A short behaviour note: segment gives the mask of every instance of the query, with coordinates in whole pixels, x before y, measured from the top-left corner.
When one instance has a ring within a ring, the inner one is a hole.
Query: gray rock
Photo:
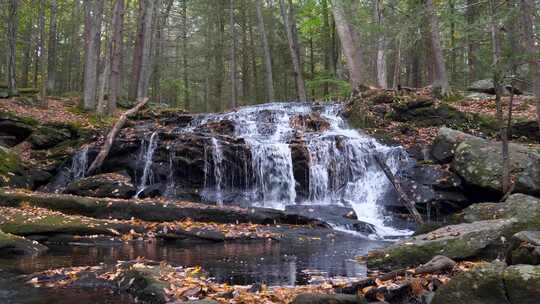
[[[475,137],[460,131],[455,130],[444,127],[439,129],[438,135],[435,139],[432,146],[431,154],[434,159],[442,163],[447,163],[451,161],[454,157],[456,146],[466,139],[474,139]]]
[[[122,174],[114,173],[106,173],[108,174],[103,174],[92,176],[78,180],[70,184],[67,188],[65,192],[71,194],[83,196],[100,197],[125,198],[131,198],[135,194],[136,190],[131,181],[130,177]]]
[[[523,231],[516,234],[511,238],[510,242],[510,246],[507,255],[506,260],[507,264],[512,265],[521,264],[540,265],[540,231]]]
[[[539,302],[540,296],[540,266],[524,265],[515,265],[506,268],[503,274],[503,278],[509,302],[513,304],[535,304]]]
[[[0,255],[34,255],[42,253],[46,251],[48,248],[36,242],[29,240],[25,238],[13,235],[14,234],[5,233],[0,229]]]

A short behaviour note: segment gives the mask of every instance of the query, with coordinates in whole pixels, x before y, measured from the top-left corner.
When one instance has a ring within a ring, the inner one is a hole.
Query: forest
[[[540,1],[533,0],[0,0],[0,167],[0,303],[107,303],[292,304],[382,303],[399,304],[537,304],[540,294]]]

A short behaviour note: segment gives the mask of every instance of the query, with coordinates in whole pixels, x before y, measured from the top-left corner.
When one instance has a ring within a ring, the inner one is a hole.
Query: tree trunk
[[[137,99],[141,100],[148,96],[148,89],[149,83],[152,67],[151,61],[152,51],[153,29],[152,27],[153,23],[154,14],[155,2],[154,0],[144,0],[144,7],[145,13],[142,22],[143,35],[141,59],[141,65],[139,79],[137,86]]]
[[[468,77],[469,83],[477,79],[476,73],[477,74],[476,68],[477,66],[477,57],[476,59],[477,47],[476,42],[472,34],[472,30],[466,31],[467,47],[467,57]],[[475,23],[477,12],[476,6],[478,5],[477,0],[467,0],[466,5],[466,9],[465,13],[467,25],[468,29],[472,29]]]
[[[24,34],[26,37],[25,43],[23,51],[23,68],[21,80],[21,87],[29,87],[29,82],[30,72],[32,61],[32,53],[33,47],[32,49],[34,38],[34,13],[30,14],[30,15],[25,27]],[[32,0],[31,4],[33,8],[35,5],[35,0]]]
[[[285,25],[287,36],[289,48],[291,55],[292,62],[295,75],[296,84],[297,90],[297,96],[300,101],[307,101],[307,97],[306,93],[305,84],[302,71],[302,67],[300,58],[299,53],[299,45],[296,31],[295,30],[296,26],[295,24],[294,9],[291,1],[289,1],[289,7],[288,12],[284,0],[279,0],[281,14]]]
[[[533,89],[536,101],[537,119],[538,124],[540,128],[540,62],[538,58],[538,50],[535,39],[533,23],[533,14],[537,9],[533,0],[520,0],[521,14],[522,18],[524,39],[527,57],[533,80]]]
[[[383,26],[384,20],[382,4],[382,0],[375,0],[375,5],[374,16],[379,28],[379,36],[377,42],[377,59],[376,63],[377,79],[378,86],[384,89],[388,87],[386,71],[386,60],[385,55],[386,43],[386,39],[384,35]]]
[[[184,93],[184,106],[187,111],[191,110],[190,94],[189,89],[190,89],[189,85],[188,54],[188,33],[187,10],[187,0],[182,0],[182,22],[183,26],[182,35],[182,53],[183,71]]]
[[[230,0],[229,15],[230,19],[231,43],[231,64],[230,68],[231,88],[231,103],[230,107],[234,109],[237,105],[237,83],[236,50],[236,38],[235,21],[234,10],[235,6],[234,4],[234,0]]]
[[[332,0],[332,10],[338,34],[343,48],[343,52],[345,55],[349,72],[350,82],[353,90],[357,89],[362,84],[364,80],[363,76],[364,68],[361,49],[359,45],[360,39],[357,35],[359,34],[353,27],[354,25],[349,21],[348,21],[346,16],[352,14],[347,14],[342,0]]]
[[[261,34],[263,50],[264,55],[265,73],[265,78],[267,94],[267,98],[269,102],[275,101],[275,95],[274,91],[273,78],[272,59],[270,47],[268,40],[267,33],[266,33],[264,20],[262,12],[262,4],[261,0],[256,0],[256,7],[259,30]]]
[[[129,99],[135,99],[137,95],[141,68],[142,64],[142,51],[144,36],[144,22],[146,11],[146,0],[139,0],[139,4],[137,22],[137,31],[133,53],[133,59],[132,66],[131,79],[129,91]]]
[[[449,95],[451,91],[447,74],[447,70],[446,70],[441,42],[439,24],[438,18],[436,14],[435,8],[432,0],[426,0],[426,12],[429,20],[430,26],[430,38],[432,49],[433,60],[435,67],[435,79],[433,85],[434,89],[440,89],[440,93],[444,96]]]
[[[87,37],[85,57],[84,80],[84,91],[83,95],[84,107],[87,110],[96,110],[97,79],[99,60],[99,53],[101,34],[101,29],[103,6],[103,1],[95,0],[89,0],[85,2],[86,16],[85,26],[89,26],[86,32]]]
[[[124,1],[126,0],[117,0],[114,7],[112,29],[113,33],[112,37],[110,71],[111,71],[110,78],[110,93],[108,107],[108,113],[113,114],[116,110],[116,106],[118,97],[120,90],[120,73],[123,44],[124,20],[125,8]]]
[[[57,37],[57,0],[50,0],[50,14],[49,37],[48,53],[47,68],[47,90],[54,93],[56,81],[56,75]]]
[[[9,95],[14,96],[18,94],[17,84],[16,79],[16,40],[17,36],[18,14],[18,0],[9,0],[8,17],[8,24],[7,28],[8,44],[9,51],[8,49],[7,79]]]
[[[40,0],[39,9],[39,53],[39,58],[38,63],[41,76],[41,81],[39,98],[42,105],[45,106],[47,105],[47,83],[46,79],[47,77],[46,73],[45,48],[45,0]]]

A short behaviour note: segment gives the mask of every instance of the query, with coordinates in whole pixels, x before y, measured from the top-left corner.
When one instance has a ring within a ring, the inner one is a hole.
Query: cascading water
[[[137,190],[135,197],[138,198],[141,193],[145,190],[148,185],[152,183],[153,171],[152,173],[153,156],[158,144],[158,132],[153,132],[148,142],[147,143],[143,142],[140,156],[139,157],[140,161],[143,165],[143,173],[140,180],[138,185]]]
[[[273,103],[241,108],[234,112],[219,114],[204,114],[195,118],[188,127],[182,128],[179,132],[201,132],[204,126],[210,123],[231,122],[234,126],[232,137],[243,140],[248,147],[251,154],[249,159],[243,165],[251,180],[243,187],[233,186],[231,173],[223,167],[224,158],[223,151],[227,142],[218,141],[212,134],[208,147],[204,148],[205,160],[204,193],[212,193],[212,197],[208,196],[206,200],[222,202],[225,194],[237,193],[230,202],[238,204],[241,197],[251,205],[282,209],[289,205],[297,204],[316,205],[336,205],[352,207],[358,215],[359,220],[373,224],[380,236],[397,235],[405,233],[389,227],[382,211],[381,202],[391,188],[391,184],[374,159],[375,154],[384,160],[394,173],[407,161],[406,152],[400,147],[389,147],[381,144],[371,137],[350,128],[340,115],[342,108],[340,104],[315,105],[306,103]],[[295,177],[297,166],[298,154],[302,155],[305,148],[308,160],[307,184]],[[229,158],[228,162],[239,162]],[[294,144],[297,150],[291,150]]]
[[[84,148],[77,152],[74,156],[72,160],[70,171],[69,171],[71,175],[71,181],[75,181],[85,177],[86,173],[86,171],[88,168],[88,147],[84,147]]]

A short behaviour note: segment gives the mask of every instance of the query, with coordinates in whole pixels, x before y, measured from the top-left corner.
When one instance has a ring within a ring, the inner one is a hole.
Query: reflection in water
[[[145,243],[141,242],[114,246],[84,247],[52,246],[49,254],[39,257],[27,257],[15,260],[0,260],[0,268],[19,273],[31,273],[53,268],[89,265],[96,265],[100,263],[114,264],[119,260],[129,260],[141,257],[158,261],[166,261],[174,265],[183,266],[201,266],[213,277],[218,281],[233,284],[250,284],[258,282],[274,285],[290,285],[307,283],[306,270],[310,273],[314,271],[326,277],[344,276],[351,277],[357,277],[365,275],[365,266],[357,263],[352,259],[356,256],[364,253],[381,244],[356,238],[345,238],[332,241],[324,240],[318,240],[291,242],[283,242],[269,241],[250,243],[231,243],[176,245],[172,244]]]

